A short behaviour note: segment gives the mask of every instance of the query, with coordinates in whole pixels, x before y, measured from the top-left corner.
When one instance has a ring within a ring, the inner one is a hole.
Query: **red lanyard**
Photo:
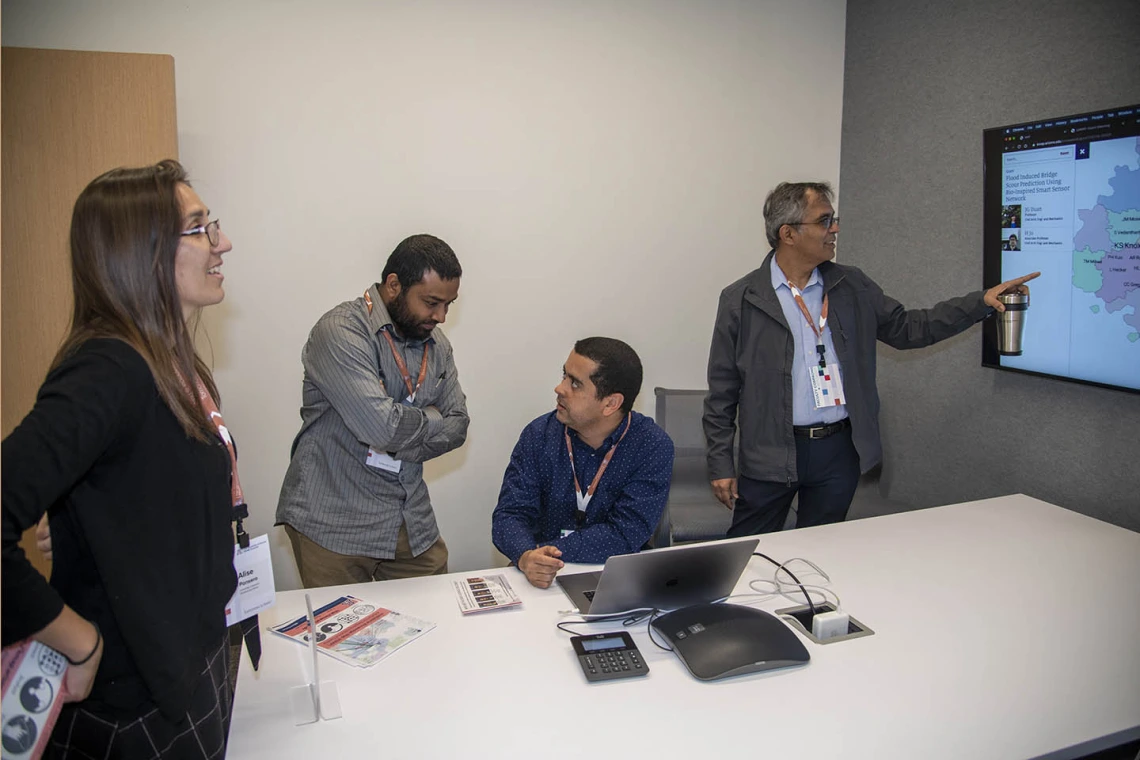
[[[237,537],[241,546],[245,549],[249,544],[249,538],[242,525],[242,519],[248,516],[248,509],[245,504],[239,478],[235,451],[232,439],[225,425],[224,420],[215,402],[200,377],[196,377],[196,387],[201,407],[207,414],[217,431],[226,448],[231,460],[232,473],[231,480],[231,496],[236,524]]]
[[[231,493],[234,507],[244,502],[237,471],[236,455],[231,438],[216,404],[207,389],[201,378],[195,378],[200,405],[215,426],[219,435],[226,447],[231,459],[233,475],[231,481]]]
[[[426,341],[423,345],[423,355],[417,381],[413,387],[409,372],[407,367],[397,348],[393,339],[388,331],[384,329],[383,334],[387,340],[394,358],[400,371],[408,391],[408,399],[413,400],[418,389],[422,384],[426,376],[428,360],[428,351],[429,347]]]
[[[822,331],[826,326],[829,308],[828,294],[824,293],[821,312],[818,328],[812,318],[799,289],[790,282],[787,283],[799,308],[813,331],[822,343]]]
[[[627,418],[627,423],[623,432],[617,441],[605,455],[593,479],[585,493],[585,499],[579,498],[580,508],[584,510],[586,505],[594,494],[601,478],[613,457],[618,446],[628,432],[632,421],[632,413],[628,413]],[[570,460],[576,495],[582,494],[575,467],[571,441],[568,430],[564,425],[564,436]]]
[[[418,389],[422,384],[426,376],[428,362],[429,344],[425,342],[423,346],[423,354],[417,382],[413,386],[410,374],[406,364],[399,352],[388,330],[384,330],[383,333],[389,345],[394,358],[400,371],[408,392],[408,398],[413,400]],[[364,298],[370,315],[374,306],[369,293],[365,291]]]
[[[825,348],[823,333],[827,323],[829,308],[828,294],[824,294],[822,302],[821,314],[818,327],[812,318],[799,289],[789,281],[788,285],[801,312],[817,337],[817,351],[819,355],[819,364],[821,368],[826,367]]]

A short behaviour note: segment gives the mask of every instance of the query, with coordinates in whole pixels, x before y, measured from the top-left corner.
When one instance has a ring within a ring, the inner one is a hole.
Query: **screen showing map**
[[[1042,275],[1031,283],[1030,303],[1025,316],[1021,355],[1001,355],[998,346],[997,320],[987,320],[983,332],[983,365],[992,367],[1066,379],[1140,393],[1140,104],[984,130],[984,271],[986,287],[1037,270]]]

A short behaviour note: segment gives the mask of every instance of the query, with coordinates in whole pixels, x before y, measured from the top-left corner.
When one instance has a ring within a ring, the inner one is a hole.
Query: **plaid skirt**
[[[197,682],[189,709],[180,721],[172,722],[161,714],[157,708],[139,717],[120,721],[109,721],[84,709],[82,702],[68,704],[63,707],[44,754],[44,758],[65,758],[69,760],[135,760],[224,758],[232,706],[232,692],[227,675],[229,655],[227,642],[223,641],[216,651],[207,656]]]

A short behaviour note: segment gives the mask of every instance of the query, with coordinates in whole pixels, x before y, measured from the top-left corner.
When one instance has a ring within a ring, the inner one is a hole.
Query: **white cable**
[[[829,588],[821,586],[808,584],[800,584],[806,589],[820,593],[826,602],[828,595],[834,597],[834,605],[837,611],[841,608],[840,598],[836,592]],[[794,598],[786,588],[782,596],[790,599]]]
[[[775,580],[757,579],[750,582],[749,586],[755,592],[772,596],[779,596],[797,603],[802,602],[804,594],[813,592],[819,595],[820,600],[812,599],[812,604],[819,604],[829,601],[827,594],[828,590],[822,587],[806,584],[784,584]],[[771,592],[755,587],[756,583],[770,584],[775,588]],[[835,596],[834,592],[829,592]]]
[[[780,579],[781,572],[792,578],[787,566],[794,562],[801,562],[811,567],[814,572],[808,575],[819,575],[826,583],[830,583],[830,576],[821,568],[810,560],[800,557],[794,557],[778,565],[771,579],[756,579],[749,582],[749,586],[754,592],[781,596],[791,601],[798,602],[800,597],[806,595],[810,598],[812,591],[821,597],[822,603],[812,599],[812,604],[825,603],[830,603],[829,595],[834,598],[834,605],[837,612],[841,607],[841,601],[838,594],[828,587],[818,584],[811,584],[790,580],[786,582]],[[768,584],[775,590],[771,591],[756,587],[757,583]]]
[[[781,570],[788,574],[791,579],[791,575],[787,569],[788,565],[797,561],[804,563],[811,567],[815,573],[822,577],[825,581],[830,582],[830,576],[813,562],[805,558],[798,557],[794,557],[782,563],[776,570],[776,576],[778,576]],[[802,577],[808,577],[806,574]]]

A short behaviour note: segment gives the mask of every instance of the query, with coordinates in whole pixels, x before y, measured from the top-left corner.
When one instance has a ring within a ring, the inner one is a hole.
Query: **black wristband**
[[[65,655],[65,658],[71,666],[82,666],[92,659],[92,658],[98,650],[102,641],[101,636],[101,632],[97,624],[91,621],[96,631],[97,637],[96,642],[91,652],[82,659],[77,661],[73,660]]]

